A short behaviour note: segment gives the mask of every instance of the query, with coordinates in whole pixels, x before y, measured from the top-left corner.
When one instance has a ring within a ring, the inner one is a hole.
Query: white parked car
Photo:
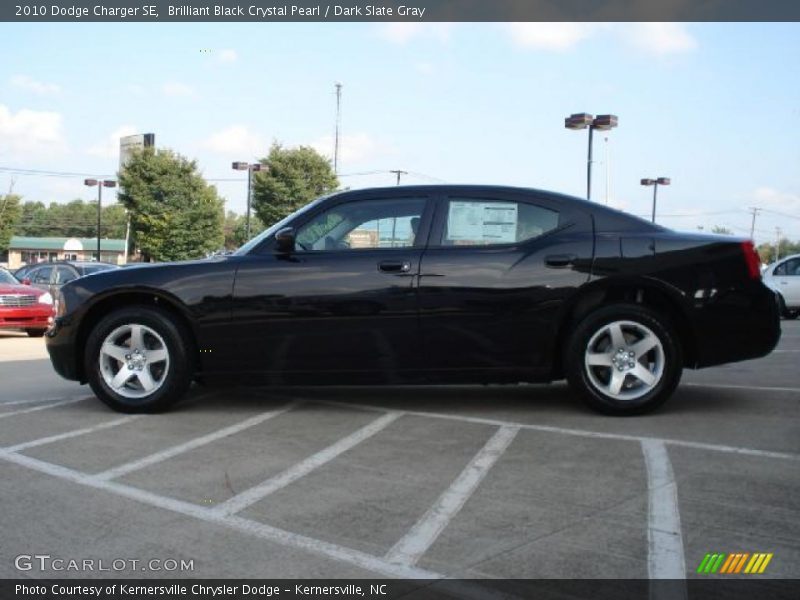
[[[782,314],[785,318],[794,319],[800,315],[800,253],[782,259],[769,266],[763,273],[763,282],[776,293]]]

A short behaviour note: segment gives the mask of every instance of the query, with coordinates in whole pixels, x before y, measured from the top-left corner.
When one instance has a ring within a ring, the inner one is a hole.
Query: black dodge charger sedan
[[[163,410],[185,393],[192,381],[276,384],[370,383],[497,383],[546,382],[566,378],[594,409],[624,416],[651,410],[665,401],[677,387],[683,368],[699,368],[763,356],[774,348],[781,334],[775,296],[761,281],[758,257],[750,241],[718,236],[678,233],[618,211],[569,196],[536,190],[485,186],[423,186],[351,191],[320,198],[254,238],[233,255],[186,262],[147,265],[97,274],[65,284],[56,300],[57,317],[46,339],[54,368],[65,378],[89,383],[97,396],[111,407],[128,413]]]

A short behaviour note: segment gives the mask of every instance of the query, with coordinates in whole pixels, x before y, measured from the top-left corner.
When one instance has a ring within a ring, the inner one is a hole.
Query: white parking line
[[[385,559],[391,562],[410,566],[414,566],[436,540],[452,519],[461,509],[477,488],[491,468],[504,453],[519,431],[518,427],[504,427],[499,429],[473,458],[450,486],[404,537],[397,542],[387,553]]]
[[[736,389],[743,390],[777,392],[791,392],[800,393],[800,388],[796,387],[785,387],[763,386],[752,386],[731,384],[701,383],[686,383],[682,383],[681,386],[704,388]]]
[[[686,575],[684,554],[676,485],[666,445],[658,441],[643,441],[641,445],[647,472],[649,504],[648,513],[648,540],[649,544],[648,563],[648,571],[650,579],[685,579]],[[661,586],[652,586],[650,592],[657,592]],[[684,586],[682,596],[686,597],[686,591]]]
[[[292,402],[278,409],[271,410],[238,423],[221,429],[208,434],[165,449],[133,461],[109,469],[94,476],[97,480],[111,480],[160,462],[248,429],[284,413],[298,406],[300,402]]]
[[[14,411],[0,413],[0,419],[34,412],[47,409],[91,399],[87,396],[80,396],[82,397],[68,399],[40,406]]]
[[[375,420],[348,436],[340,440],[287,469],[281,473],[209,509],[216,514],[223,515],[232,515],[263,499],[267,496],[283,488],[320,467],[379,432],[404,414],[400,412],[391,412]]]
[[[22,450],[43,445],[92,433],[121,425],[142,417],[144,415],[131,415],[96,425],[34,440],[1,449],[10,452],[18,452]]]
[[[5,402],[0,402],[0,407],[20,405],[36,404],[40,404],[50,402],[54,402],[59,401],[65,399],[64,397],[59,397],[55,398],[33,399],[20,400]]]
[[[404,414],[408,415],[459,421],[499,427],[507,426],[521,429],[598,439],[608,439],[639,442],[648,441],[657,441],[676,446],[726,453],[740,454],[765,458],[800,461],[800,454],[796,454],[739,447],[648,436],[641,436],[556,427],[550,426],[529,424],[503,420],[421,411],[404,410]],[[324,400],[314,400],[315,403],[352,408],[358,408],[374,412],[386,412],[391,409],[374,405]]]
[[[304,550],[320,555],[389,577],[416,579],[443,579],[444,575],[423,569],[390,563],[382,558],[320,540],[287,531],[237,516],[224,516],[215,511],[195,504],[162,496],[117,482],[100,480],[90,475],[64,467],[12,452],[0,450],[0,459],[74,483],[87,486],[131,499],[144,504],[163,509],[211,523],[222,525],[260,538],[271,542]]]

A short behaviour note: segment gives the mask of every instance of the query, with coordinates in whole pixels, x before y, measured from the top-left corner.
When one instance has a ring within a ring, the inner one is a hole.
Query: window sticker
[[[518,218],[518,204],[513,202],[486,202],[464,201],[451,201],[449,205],[448,220],[448,239],[452,241],[462,241],[479,242],[487,244],[495,244],[512,243],[516,241],[516,237]]]

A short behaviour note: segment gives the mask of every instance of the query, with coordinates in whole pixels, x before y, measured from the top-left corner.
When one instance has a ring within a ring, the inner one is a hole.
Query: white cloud
[[[55,94],[59,93],[62,89],[57,84],[41,82],[26,75],[16,75],[11,78],[11,83],[14,87],[42,95]]]
[[[193,96],[194,92],[193,88],[186,84],[174,81],[164,83],[162,87],[162,92],[169,97],[184,97]]]
[[[202,147],[215,153],[228,155],[239,160],[247,159],[264,154],[268,151],[268,146],[262,137],[242,125],[233,125],[213,134],[201,142]]]
[[[0,104],[0,158],[6,161],[12,159],[18,161],[22,159],[31,159],[54,156],[64,151],[66,147],[62,127],[62,117],[60,113],[22,109],[14,113],[5,105]]]
[[[800,195],[781,191],[768,187],[762,187],[757,189],[753,193],[753,202],[755,206],[783,213],[800,216]]]
[[[416,70],[421,74],[429,76],[434,74],[436,70],[435,66],[428,62],[421,62],[416,65]]]
[[[373,161],[376,157],[384,155],[390,152],[390,148],[386,145],[379,142],[366,133],[356,133],[341,136],[339,146],[339,163],[352,165],[369,160]],[[334,152],[334,138],[331,134],[320,138],[309,145],[325,156],[332,157]]]
[[[400,44],[404,44],[412,39],[422,37],[431,38],[443,42],[449,41],[453,27],[453,23],[428,23],[406,22],[396,22],[381,25],[378,31],[380,37],[393,43]]]
[[[219,63],[230,63],[235,62],[238,58],[238,54],[235,50],[231,49],[222,49],[219,53],[215,60]]]
[[[140,133],[134,125],[122,125],[109,134],[106,139],[91,146],[87,149],[86,153],[92,156],[103,158],[117,158],[119,154],[119,150],[120,138],[126,136]]]
[[[672,54],[684,53],[694,50],[697,46],[697,42],[682,23],[658,22],[656,23],[636,23],[630,24],[625,27],[629,42],[639,49],[654,55],[662,56]]]
[[[599,28],[598,24],[565,22],[527,22],[523,23],[510,23],[505,25],[514,43],[520,47],[554,51],[564,51],[572,48],[593,34]]]

